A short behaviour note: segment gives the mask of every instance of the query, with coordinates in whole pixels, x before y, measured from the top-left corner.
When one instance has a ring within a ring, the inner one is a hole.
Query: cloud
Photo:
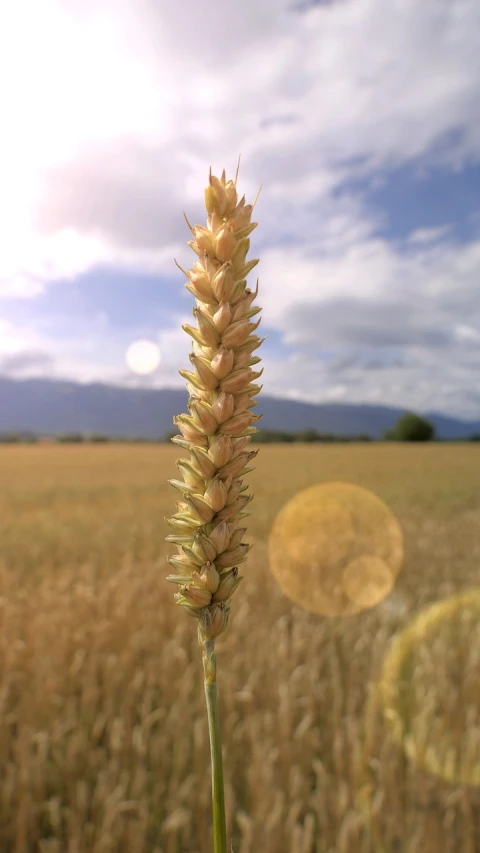
[[[0,11],[0,81],[4,129],[0,155],[2,253],[0,259],[0,300],[38,302],[54,280],[68,282],[95,268],[171,275],[174,255],[184,267],[192,263],[183,209],[192,223],[204,221],[203,194],[208,166],[233,173],[242,152],[239,188],[251,200],[264,183],[255,214],[260,227],[252,236],[252,255],[261,257],[259,272],[265,330],[272,329],[284,343],[277,359],[267,358],[266,388],[311,399],[327,395],[428,399],[436,393],[445,405],[472,405],[478,365],[480,241],[460,242],[447,208],[440,224],[417,223],[404,240],[388,232],[387,211],[371,205],[364,187],[381,184],[394,169],[408,168],[418,177],[436,167],[453,174],[480,160],[480,77],[477,60],[480,7],[474,0],[425,0],[421,3],[387,4],[380,0],[296,3],[289,0],[250,0],[222,5],[212,0],[186,8],[174,0],[45,1],[40,12],[23,0]],[[54,350],[61,369],[83,376],[122,376],[124,343],[108,323],[108,308],[106,332],[93,329]],[[184,333],[167,326],[160,335],[168,355],[155,379],[171,385],[184,347]],[[49,350],[52,342],[30,338],[23,346]],[[21,43],[29,61],[29,69],[15,45]]]
[[[409,242],[413,244],[426,244],[436,242],[448,236],[452,229],[452,224],[437,227],[417,229],[410,234],[409,238]]]
[[[38,148],[33,226],[41,240],[36,252],[53,253],[52,275],[62,274],[63,262],[55,263],[56,249],[44,238],[67,229],[77,234],[84,253],[82,270],[99,261],[124,263],[124,252],[135,250],[137,265],[153,251],[184,239],[181,209],[191,201],[202,217],[200,202],[207,166],[234,168],[238,153],[243,152],[242,180],[249,195],[264,181],[265,227],[274,241],[277,221],[269,212],[312,202],[329,205],[332,190],[357,177],[423,156],[457,165],[478,158],[480,93],[475,67],[479,13],[476,2],[458,0],[454,5],[431,0],[395,9],[377,0],[316,4],[301,15],[285,2],[247,0],[224,7],[210,0],[198,7],[189,7],[186,26],[184,10],[171,0],[153,3],[136,0],[106,1],[97,7],[49,1],[50,19],[38,18],[39,38],[30,44],[35,56],[43,39],[42,55],[49,54],[49,63],[38,65],[36,80],[18,78],[29,111],[38,114],[38,100],[44,111]],[[13,157],[12,166],[19,182],[20,163]],[[10,50],[7,59],[14,70],[17,59]],[[48,263],[40,264],[45,280],[49,279]],[[62,76],[53,77],[61,59]]]
[[[468,244],[441,241],[433,246],[428,241],[397,243],[371,238],[357,241],[345,252],[332,242],[329,253],[322,251],[321,236],[318,256],[308,258],[298,249],[277,249],[266,252],[262,260],[261,290],[265,331],[272,327],[281,332],[282,340],[291,355],[277,359],[265,369],[265,388],[280,395],[282,386],[290,393],[294,388],[297,398],[318,402],[329,399],[332,387],[342,386],[343,400],[350,402],[370,401],[448,412],[466,417],[478,417],[478,404],[470,392],[477,387],[480,364],[480,305],[477,298],[480,275],[480,242]]]
[[[303,302],[290,308],[288,314],[289,328],[285,336],[286,342],[292,345],[310,345],[321,348],[345,346],[386,347],[405,347],[419,345],[431,348],[445,347],[451,343],[453,338],[453,328],[438,326],[438,318],[429,316],[422,305],[414,305],[392,300],[373,300],[369,301],[352,298],[341,300],[332,300],[322,304]]]
[[[293,354],[288,358],[262,360],[265,371],[263,376],[265,393],[316,403],[328,402],[336,399],[346,403],[369,403],[411,409],[421,412],[435,411],[466,419],[478,420],[478,407],[480,388],[477,378],[480,362],[460,365],[452,362],[448,352],[437,360],[431,359],[429,353],[419,350],[409,362],[367,369],[354,358],[335,372],[331,372],[329,363],[322,358],[313,354]]]
[[[0,359],[0,374],[10,376],[24,375],[26,374],[33,375],[38,373],[42,374],[51,370],[55,363],[55,359],[51,353],[44,351],[30,350],[26,350],[8,355]]]
[[[43,174],[44,190],[40,204],[35,212],[34,224],[40,234],[46,236],[68,229],[86,236],[104,239],[115,251],[123,248],[154,251],[179,241],[185,234],[185,222],[181,212],[183,202],[179,186],[175,184],[174,175],[165,168],[165,164],[172,159],[172,153],[166,145],[153,148],[138,141],[115,140],[109,143],[87,148],[80,153],[74,164],[62,163],[52,167]]]
[[[420,344],[442,346],[452,342],[455,324],[474,326],[480,324],[480,307],[476,298],[480,273],[480,241],[467,245],[449,243],[408,249],[377,238],[358,240],[344,251],[340,251],[342,240],[327,253],[322,251],[321,237],[318,255],[307,258],[300,249],[273,249],[264,253],[262,259],[264,323],[282,329],[286,342],[291,345],[330,346],[373,342],[373,346]]]
[[[0,277],[0,298],[5,297],[23,298],[28,299],[34,297],[43,292],[44,288],[44,283],[36,279],[34,275],[30,273],[24,274],[20,272],[16,272],[11,275],[4,275]]]
[[[394,351],[390,351],[374,354],[368,351],[354,351],[337,358],[328,363],[328,373],[334,376],[343,374],[353,368],[358,368],[362,371],[379,371],[390,370],[393,368],[403,368],[419,366],[418,361],[414,358]]]

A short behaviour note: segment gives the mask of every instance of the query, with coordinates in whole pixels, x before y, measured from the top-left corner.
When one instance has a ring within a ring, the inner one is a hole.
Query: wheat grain
[[[167,579],[181,588],[174,598],[191,615],[199,619],[199,639],[201,643],[214,638],[226,630],[231,598],[242,578],[238,573],[238,565],[245,560],[251,546],[240,541],[246,529],[238,526],[252,497],[244,494],[246,488],[241,477],[251,469],[247,465],[258,453],[247,448],[259,417],[251,412],[261,387],[254,383],[263,372],[252,369],[261,361],[254,353],[263,341],[255,334],[260,321],[250,322],[261,310],[252,306],[259,287],[253,293],[247,286],[246,277],[259,260],[245,261],[250,245],[249,236],[258,224],[250,221],[254,206],[245,204],[245,196],[238,203],[236,182],[213,176],[210,169],[209,185],[205,191],[207,227],[189,226],[195,239],[188,243],[199,257],[187,275],[186,286],[197,300],[193,312],[197,326],[182,326],[193,339],[192,363],[193,372],[181,370],[189,391],[188,414],[177,415],[173,421],[183,435],[172,440],[190,452],[189,458],[176,462],[183,479],[169,481],[184,497],[177,505],[177,513],[166,522],[176,531],[167,540],[177,545],[177,554],[168,559],[176,573]]]
[[[167,540],[177,545],[177,554],[168,560],[176,572],[167,579],[181,588],[174,600],[192,616],[198,618],[198,641],[202,648],[212,764],[212,798],[215,853],[227,853],[223,771],[216,690],[216,664],[214,641],[227,627],[232,596],[242,579],[237,566],[244,561],[251,546],[241,541],[246,529],[238,526],[248,514],[245,509],[252,497],[244,494],[247,488],[240,477],[252,469],[247,465],[258,453],[247,449],[258,418],[251,410],[256,404],[255,397],[262,388],[254,383],[264,372],[252,370],[261,360],[254,353],[263,342],[255,333],[261,320],[250,322],[261,310],[251,305],[258,293],[258,279],[255,293],[247,287],[247,276],[259,260],[245,261],[250,245],[249,236],[258,224],[250,221],[254,206],[245,204],[245,196],[238,202],[236,181],[226,181],[225,170],[219,180],[210,170],[209,185],[205,191],[208,227],[188,225],[195,239],[188,244],[199,258],[188,273],[186,287],[197,300],[193,312],[197,326],[183,325],[183,330],[194,339],[190,360],[194,371],[179,371],[187,383],[189,413],[176,416],[173,421],[183,435],[171,439],[190,452],[189,458],[176,461],[183,480],[168,481],[184,498],[177,503],[177,513],[166,522],[176,531]]]
[[[208,735],[197,677],[195,623],[182,618],[157,579],[163,568],[165,530],[157,518],[168,513],[171,495],[164,482],[175,475],[175,447],[119,444],[99,447],[0,447],[1,502],[0,621],[0,835],[2,852],[95,853],[109,849],[124,853],[167,853],[167,835],[160,831],[164,820],[179,807],[191,811],[191,823],[168,835],[178,851],[211,852],[210,790],[207,783]],[[348,785],[355,812],[372,816],[358,853],[388,853],[410,847],[416,835],[420,849],[434,853],[435,823],[442,834],[435,853],[480,850],[480,779],[467,787],[430,779],[415,762],[406,761],[378,710],[371,709],[365,725],[367,686],[377,680],[393,630],[380,605],[375,612],[339,622],[336,635],[341,651],[334,660],[342,679],[329,670],[334,634],[328,622],[290,605],[268,573],[265,544],[275,512],[298,490],[321,479],[349,478],[375,489],[395,508],[409,537],[409,559],[398,584],[410,603],[403,625],[425,604],[455,594],[478,583],[478,453],[474,444],[430,447],[264,447],[251,476],[255,511],[248,521],[249,541],[254,542],[248,580],[233,601],[234,624],[220,638],[225,659],[220,702],[225,743],[225,786],[232,791],[233,809],[227,822],[236,853],[244,842],[234,814],[241,809],[252,819],[247,853],[291,853],[294,838],[286,829],[290,768],[298,764],[306,784],[297,821],[304,826],[308,812],[316,814],[316,853],[333,853],[346,816],[342,780]],[[465,680],[441,690],[447,719],[463,715],[466,697],[478,708],[478,640],[471,629],[449,643],[446,629],[434,657],[437,682],[449,684],[444,665],[454,646],[465,646]],[[349,769],[350,719],[357,722],[362,742],[368,737],[362,776],[354,785]],[[465,717],[463,753],[469,775],[478,761],[478,715]],[[343,780],[334,767],[333,735],[339,727],[348,732]],[[109,745],[114,719],[125,719],[124,748],[113,756]],[[106,803],[120,784],[125,788],[125,773],[130,787],[105,822]],[[294,740],[294,731],[309,710],[315,717],[303,740]],[[279,688],[288,686],[282,707],[288,722],[279,715]],[[121,811],[129,801],[139,802],[138,816]],[[139,754],[133,732],[140,727],[145,753]],[[429,532],[423,545],[418,532]]]

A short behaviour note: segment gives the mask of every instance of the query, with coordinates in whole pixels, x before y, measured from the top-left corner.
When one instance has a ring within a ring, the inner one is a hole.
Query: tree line
[[[166,443],[179,432],[171,431],[162,437],[148,438],[139,436],[127,437],[111,436],[100,433],[69,432],[56,435],[41,436],[30,432],[19,431],[0,432],[0,443],[8,444],[21,443],[102,443],[113,442],[136,443]],[[296,432],[260,429],[252,437],[252,443],[329,443],[370,442],[376,440],[367,434],[342,435],[329,432],[319,432],[314,429],[307,429]],[[408,412],[400,417],[394,427],[384,432],[380,440],[404,442],[422,442],[438,440],[434,426],[426,419],[413,412]],[[461,440],[480,441],[480,432]]]

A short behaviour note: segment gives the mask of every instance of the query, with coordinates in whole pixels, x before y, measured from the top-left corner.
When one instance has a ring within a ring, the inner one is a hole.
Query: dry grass
[[[480,788],[449,784],[426,773],[404,757],[371,698],[391,638],[422,606],[480,584],[480,457],[478,447],[439,445],[408,447],[382,446],[262,447],[255,472],[249,475],[255,497],[247,537],[255,546],[245,566],[241,597],[233,599],[230,626],[218,642],[219,693],[225,763],[228,826],[238,853],[479,853]],[[178,451],[171,447],[125,446],[58,447],[0,448],[0,851],[12,853],[211,853],[211,814],[208,740],[196,622],[177,612],[165,574],[165,515],[170,515],[175,498],[165,479],[175,476]],[[405,532],[405,567],[390,598],[367,614],[331,621],[301,610],[284,597],[267,571],[267,536],[278,509],[299,489],[327,480],[345,480],[373,490],[396,512]],[[442,698],[419,708],[418,725],[439,731],[458,706],[474,739],[480,728],[480,712],[459,707],[463,697],[476,696],[469,667],[478,666],[478,653],[458,653],[465,666],[448,667],[438,677]],[[430,685],[443,661],[439,641],[424,665]],[[415,680],[415,697],[421,693],[421,680]]]

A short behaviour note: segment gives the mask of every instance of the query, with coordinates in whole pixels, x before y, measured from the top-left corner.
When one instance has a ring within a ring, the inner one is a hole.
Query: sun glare
[[[320,483],[296,494],[280,511],[274,522],[269,539],[269,558],[271,571],[285,594],[305,609],[327,616],[345,616],[359,613],[377,605],[391,592],[402,566],[403,556],[403,535],[396,517],[380,499],[367,489],[348,483]]]
[[[156,371],[161,361],[161,355],[159,347],[155,342],[148,340],[137,340],[130,345],[126,352],[126,362],[131,371],[139,375],[148,375]]]
[[[51,243],[52,236],[36,234],[36,212],[47,189],[50,169],[66,164],[74,170],[76,162],[84,150],[95,151],[96,146],[107,145],[132,133],[150,133],[164,114],[169,96],[168,91],[153,94],[150,66],[139,58],[134,38],[124,41],[128,21],[123,13],[109,20],[98,9],[95,13],[57,0],[45,0],[40,4],[32,4],[30,0],[19,0],[15,3],[0,4],[0,101],[2,105],[2,132],[0,140],[0,227],[2,235],[2,254],[0,260],[0,277],[15,291],[12,281],[19,275],[33,274],[45,279],[53,277],[45,267],[51,255],[60,275],[70,275],[71,267],[70,254],[58,264],[58,246]],[[87,255],[80,265],[81,270],[89,264],[89,251]],[[75,262],[74,271],[80,266]]]

